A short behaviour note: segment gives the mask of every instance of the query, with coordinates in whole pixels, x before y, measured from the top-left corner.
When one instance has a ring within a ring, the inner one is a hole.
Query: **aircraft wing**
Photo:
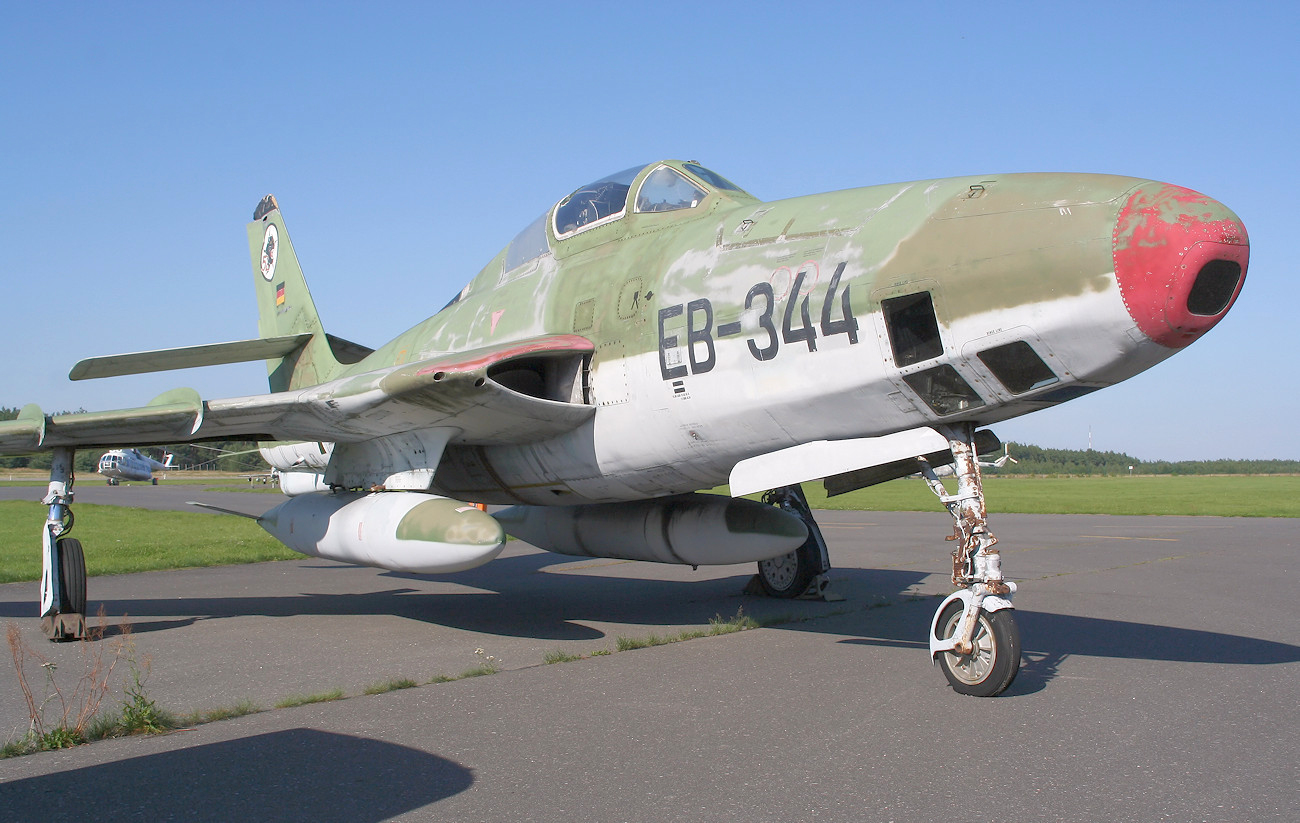
[[[100,412],[47,416],[34,406],[25,407],[17,420],[0,422],[0,454],[24,454],[59,446],[151,445],[212,439],[314,440],[348,443],[433,427],[455,430],[451,442],[486,444],[534,442],[577,427],[594,415],[594,406],[582,402],[581,361],[595,349],[590,340],[574,335],[555,335],[445,355],[349,376],[321,384],[277,393],[204,401],[192,389],[178,389],[165,393],[144,407]]]

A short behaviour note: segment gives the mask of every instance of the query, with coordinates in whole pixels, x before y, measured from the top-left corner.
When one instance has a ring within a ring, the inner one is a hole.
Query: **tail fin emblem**
[[[275,224],[271,223],[266,226],[261,255],[261,271],[263,278],[269,282],[273,279],[278,255],[278,232]]]

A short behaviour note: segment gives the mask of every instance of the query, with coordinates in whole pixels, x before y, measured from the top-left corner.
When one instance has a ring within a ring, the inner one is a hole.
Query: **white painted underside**
[[[502,477],[520,485],[559,483],[586,500],[601,501],[657,496],[719,485],[731,478],[741,493],[814,479],[943,448],[947,441],[915,449],[873,439],[959,419],[1001,420],[1041,408],[1009,393],[975,357],[979,350],[1026,338],[1061,378],[1044,392],[1077,383],[1109,384],[1133,375],[1173,353],[1136,333],[1112,280],[1106,290],[966,317],[942,329],[945,356],[901,371],[893,367],[888,342],[877,316],[860,317],[859,343],[850,345],[844,335],[818,338],[816,352],[808,352],[804,343],[784,344],[774,362],[756,361],[742,336],[715,342],[716,366],[707,373],[682,377],[680,391],[661,377],[658,350],[601,365],[592,377],[597,391],[615,369],[631,401],[602,406],[592,424],[541,446],[493,450],[493,466]],[[902,373],[930,368],[943,362],[952,365],[970,382],[986,404],[970,413],[939,418],[900,379]],[[739,463],[768,455],[735,475],[730,476]],[[681,346],[676,362],[690,362]]]

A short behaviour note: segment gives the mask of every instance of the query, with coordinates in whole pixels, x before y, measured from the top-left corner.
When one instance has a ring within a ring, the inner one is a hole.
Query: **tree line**
[[[1300,461],[1272,459],[1228,459],[1181,461],[1144,461],[1122,452],[1084,450],[1053,449],[1012,442],[1008,444],[1011,456],[1018,462],[1009,462],[1002,467],[985,469],[989,473],[1008,475],[1125,475],[1129,474],[1182,475],[1236,474],[1300,474]]]

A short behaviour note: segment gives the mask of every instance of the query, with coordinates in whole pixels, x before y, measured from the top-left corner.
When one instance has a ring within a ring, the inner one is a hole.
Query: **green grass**
[[[708,629],[686,629],[667,635],[653,634],[635,639],[619,635],[616,639],[616,647],[619,652],[646,648],[680,642],[704,637],[717,636],[757,628],[764,625],[744,614],[742,607],[733,618],[723,618],[719,615],[710,619]]]
[[[178,717],[177,722],[180,727],[190,727],[262,712],[262,708],[249,699],[244,699],[236,703],[228,706],[222,706],[212,709],[195,711]]]
[[[169,512],[86,504],[74,504],[76,520],[72,535],[84,545],[89,576],[291,559],[302,557],[271,538],[252,519],[200,512]],[[37,502],[0,501],[0,583],[38,580],[41,572],[40,534],[48,509]]]
[[[1300,517],[1300,476],[1255,476],[1018,477],[985,477],[986,497],[990,513],[1165,515]],[[812,508],[830,509],[902,511],[938,511],[939,502],[920,478],[904,478],[828,499],[820,483],[804,484]],[[952,478],[945,479],[949,491],[956,489]]]
[[[408,678],[395,678],[388,681],[376,683],[366,687],[363,693],[367,695],[373,695],[386,693],[392,691],[418,687],[419,684],[415,681]]]
[[[1300,475],[1200,476],[1149,475],[1129,477],[1081,476],[985,476],[985,489],[989,513],[1159,515],[1275,517],[1300,517]],[[922,480],[911,476],[828,499],[820,482],[804,483],[804,490],[813,509],[895,511],[941,511],[940,503]],[[954,478],[943,478],[950,493],[955,490]],[[712,493],[727,494],[726,486],[713,489]]]
[[[986,477],[986,490],[990,512],[1146,515],[1190,515],[1300,517],[1300,476],[1260,475],[1254,476]],[[89,575],[97,575],[290,559],[300,556],[280,545],[249,519],[199,512],[165,512],[77,503],[74,535],[85,545]],[[35,502],[0,501],[0,583],[38,580],[40,572],[39,534],[47,509]],[[813,508],[896,511],[940,511],[939,502],[919,478],[905,478],[828,499],[818,482],[804,485]]]
[[[565,652],[562,650],[556,649],[544,653],[544,663],[551,664],[570,662],[583,659],[582,654],[574,654]]]
[[[275,703],[275,708],[280,709],[325,702],[329,702],[343,699],[347,696],[342,689],[336,688],[329,691],[307,695],[296,695],[287,697]]]

